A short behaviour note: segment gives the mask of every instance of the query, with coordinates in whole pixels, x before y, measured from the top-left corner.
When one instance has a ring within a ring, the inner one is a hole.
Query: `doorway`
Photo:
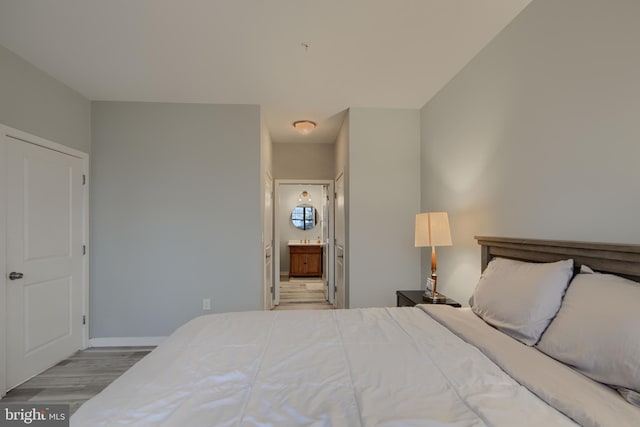
[[[330,180],[275,180],[274,211],[274,243],[273,247],[274,297],[274,305],[281,305],[284,286],[288,297],[296,291],[295,282],[305,285],[307,289],[300,289],[307,295],[317,296],[320,290],[325,304],[334,305],[333,251],[334,225],[334,183]]]

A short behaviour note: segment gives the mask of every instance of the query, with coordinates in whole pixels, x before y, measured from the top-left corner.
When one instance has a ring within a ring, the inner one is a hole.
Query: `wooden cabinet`
[[[289,277],[322,277],[322,268],[323,264],[322,260],[323,256],[323,247],[319,245],[303,245],[299,246],[289,245],[290,259]]]

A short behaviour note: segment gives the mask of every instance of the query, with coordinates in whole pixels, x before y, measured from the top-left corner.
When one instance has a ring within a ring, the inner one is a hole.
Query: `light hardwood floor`
[[[324,294],[324,289],[322,286],[322,280],[313,278],[304,279],[300,278],[294,279],[290,279],[286,276],[281,276],[280,291],[280,304],[273,309],[276,310],[310,310],[333,309],[333,306],[326,301]]]
[[[108,348],[92,348],[78,352],[70,357],[8,392],[1,402],[33,402],[70,405],[70,414],[74,413],[84,402],[98,393],[151,351],[154,347],[112,347]]]

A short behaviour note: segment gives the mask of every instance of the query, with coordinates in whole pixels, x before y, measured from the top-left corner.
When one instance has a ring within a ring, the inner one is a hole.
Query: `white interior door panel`
[[[73,353],[82,346],[83,268],[83,163],[82,159],[8,136],[6,144],[7,184],[7,245],[6,268],[9,273],[7,283],[7,387],[10,389]]]

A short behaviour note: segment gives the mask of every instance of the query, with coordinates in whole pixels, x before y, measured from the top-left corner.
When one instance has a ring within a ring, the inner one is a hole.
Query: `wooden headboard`
[[[481,263],[483,272],[491,258],[500,257],[532,262],[552,262],[570,258],[574,259],[576,272],[584,264],[596,271],[624,276],[636,281],[640,281],[640,245],[599,243],[568,241],[545,240],[514,238],[475,236],[482,249]]]

